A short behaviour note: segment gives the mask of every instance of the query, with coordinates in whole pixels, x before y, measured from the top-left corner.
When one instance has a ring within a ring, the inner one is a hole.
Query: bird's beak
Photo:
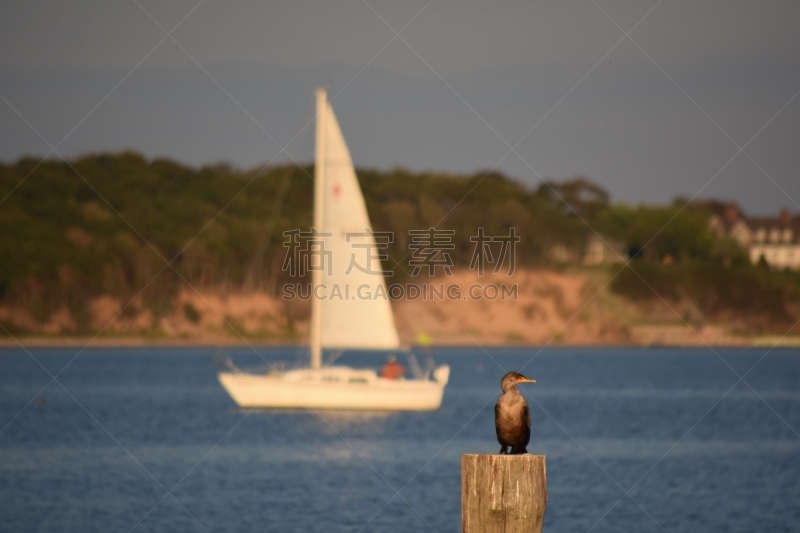
[[[518,383],[528,382],[529,383],[536,383],[536,381],[535,379],[525,378],[520,378],[518,381]]]

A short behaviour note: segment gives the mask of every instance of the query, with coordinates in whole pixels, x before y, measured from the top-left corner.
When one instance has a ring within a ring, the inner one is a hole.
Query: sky
[[[607,189],[614,203],[665,205],[677,197],[736,201],[749,215],[774,215],[783,208],[800,214],[800,2],[669,1],[444,1],[440,0],[242,1],[6,1],[0,19],[0,160],[9,164],[24,156],[67,158],[98,152],[135,150],[149,157],[166,157],[194,166],[221,163],[249,169],[277,163],[313,161],[314,89],[326,87],[357,167],[470,174],[495,170],[535,188],[544,180],[564,180],[581,175]]]

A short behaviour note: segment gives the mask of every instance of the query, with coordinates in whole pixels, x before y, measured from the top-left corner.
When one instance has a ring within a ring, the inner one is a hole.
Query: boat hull
[[[344,367],[316,370],[307,369],[262,375],[239,372],[219,372],[219,381],[240,407],[257,408],[364,410],[417,411],[431,411],[440,408],[445,386],[449,376],[449,367],[441,366],[436,371],[437,380],[383,379],[370,370],[357,370]]]

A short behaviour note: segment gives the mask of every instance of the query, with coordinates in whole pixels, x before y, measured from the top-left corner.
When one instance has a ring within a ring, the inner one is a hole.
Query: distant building
[[[627,260],[628,254],[625,243],[611,239],[601,237],[593,234],[589,239],[584,250],[583,263],[586,265],[597,265],[604,264],[621,263]]]
[[[721,215],[712,215],[709,221],[709,227],[712,231],[721,236],[728,236],[736,240],[748,253],[749,258],[752,263],[757,264],[763,259],[768,265],[777,269],[785,269],[800,270],[800,217],[791,215],[787,210],[782,211],[778,217],[744,217],[735,206],[728,206]]]
[[[572,248],[560,243],[555,243],[549,247],[548,254],[551,261],[562,264],[572,264],[577,262],[578,258],[578,253]]]

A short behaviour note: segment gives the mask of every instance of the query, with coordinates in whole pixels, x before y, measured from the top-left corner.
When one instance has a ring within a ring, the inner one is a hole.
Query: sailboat
[[[449,379],[450,368],[444,364],[425,373],[418,370],[414,378],[394,378],[381,376],[375,369],[323,364],[323,350],[369,350],[391,354],[400,350],[400,343],[379,258],[374,253],[368,254],[366,267],[354,268],[353,259],[360,258],[364,263],[365,250],[376,250],[376,243],[349,151],[324,89],[318,89],[316,96],[316,125],[314,211],[314,229],[321,235],[329,264],[312,270],[313,289],[310,335],[310,367],[256,374],[235,369],[219,372],[219,381],[240,407],[316,409],[416,411],[436,410],[440,407],[445,387]],[[338,291],[339,297],[327,293],[323,290]]]

